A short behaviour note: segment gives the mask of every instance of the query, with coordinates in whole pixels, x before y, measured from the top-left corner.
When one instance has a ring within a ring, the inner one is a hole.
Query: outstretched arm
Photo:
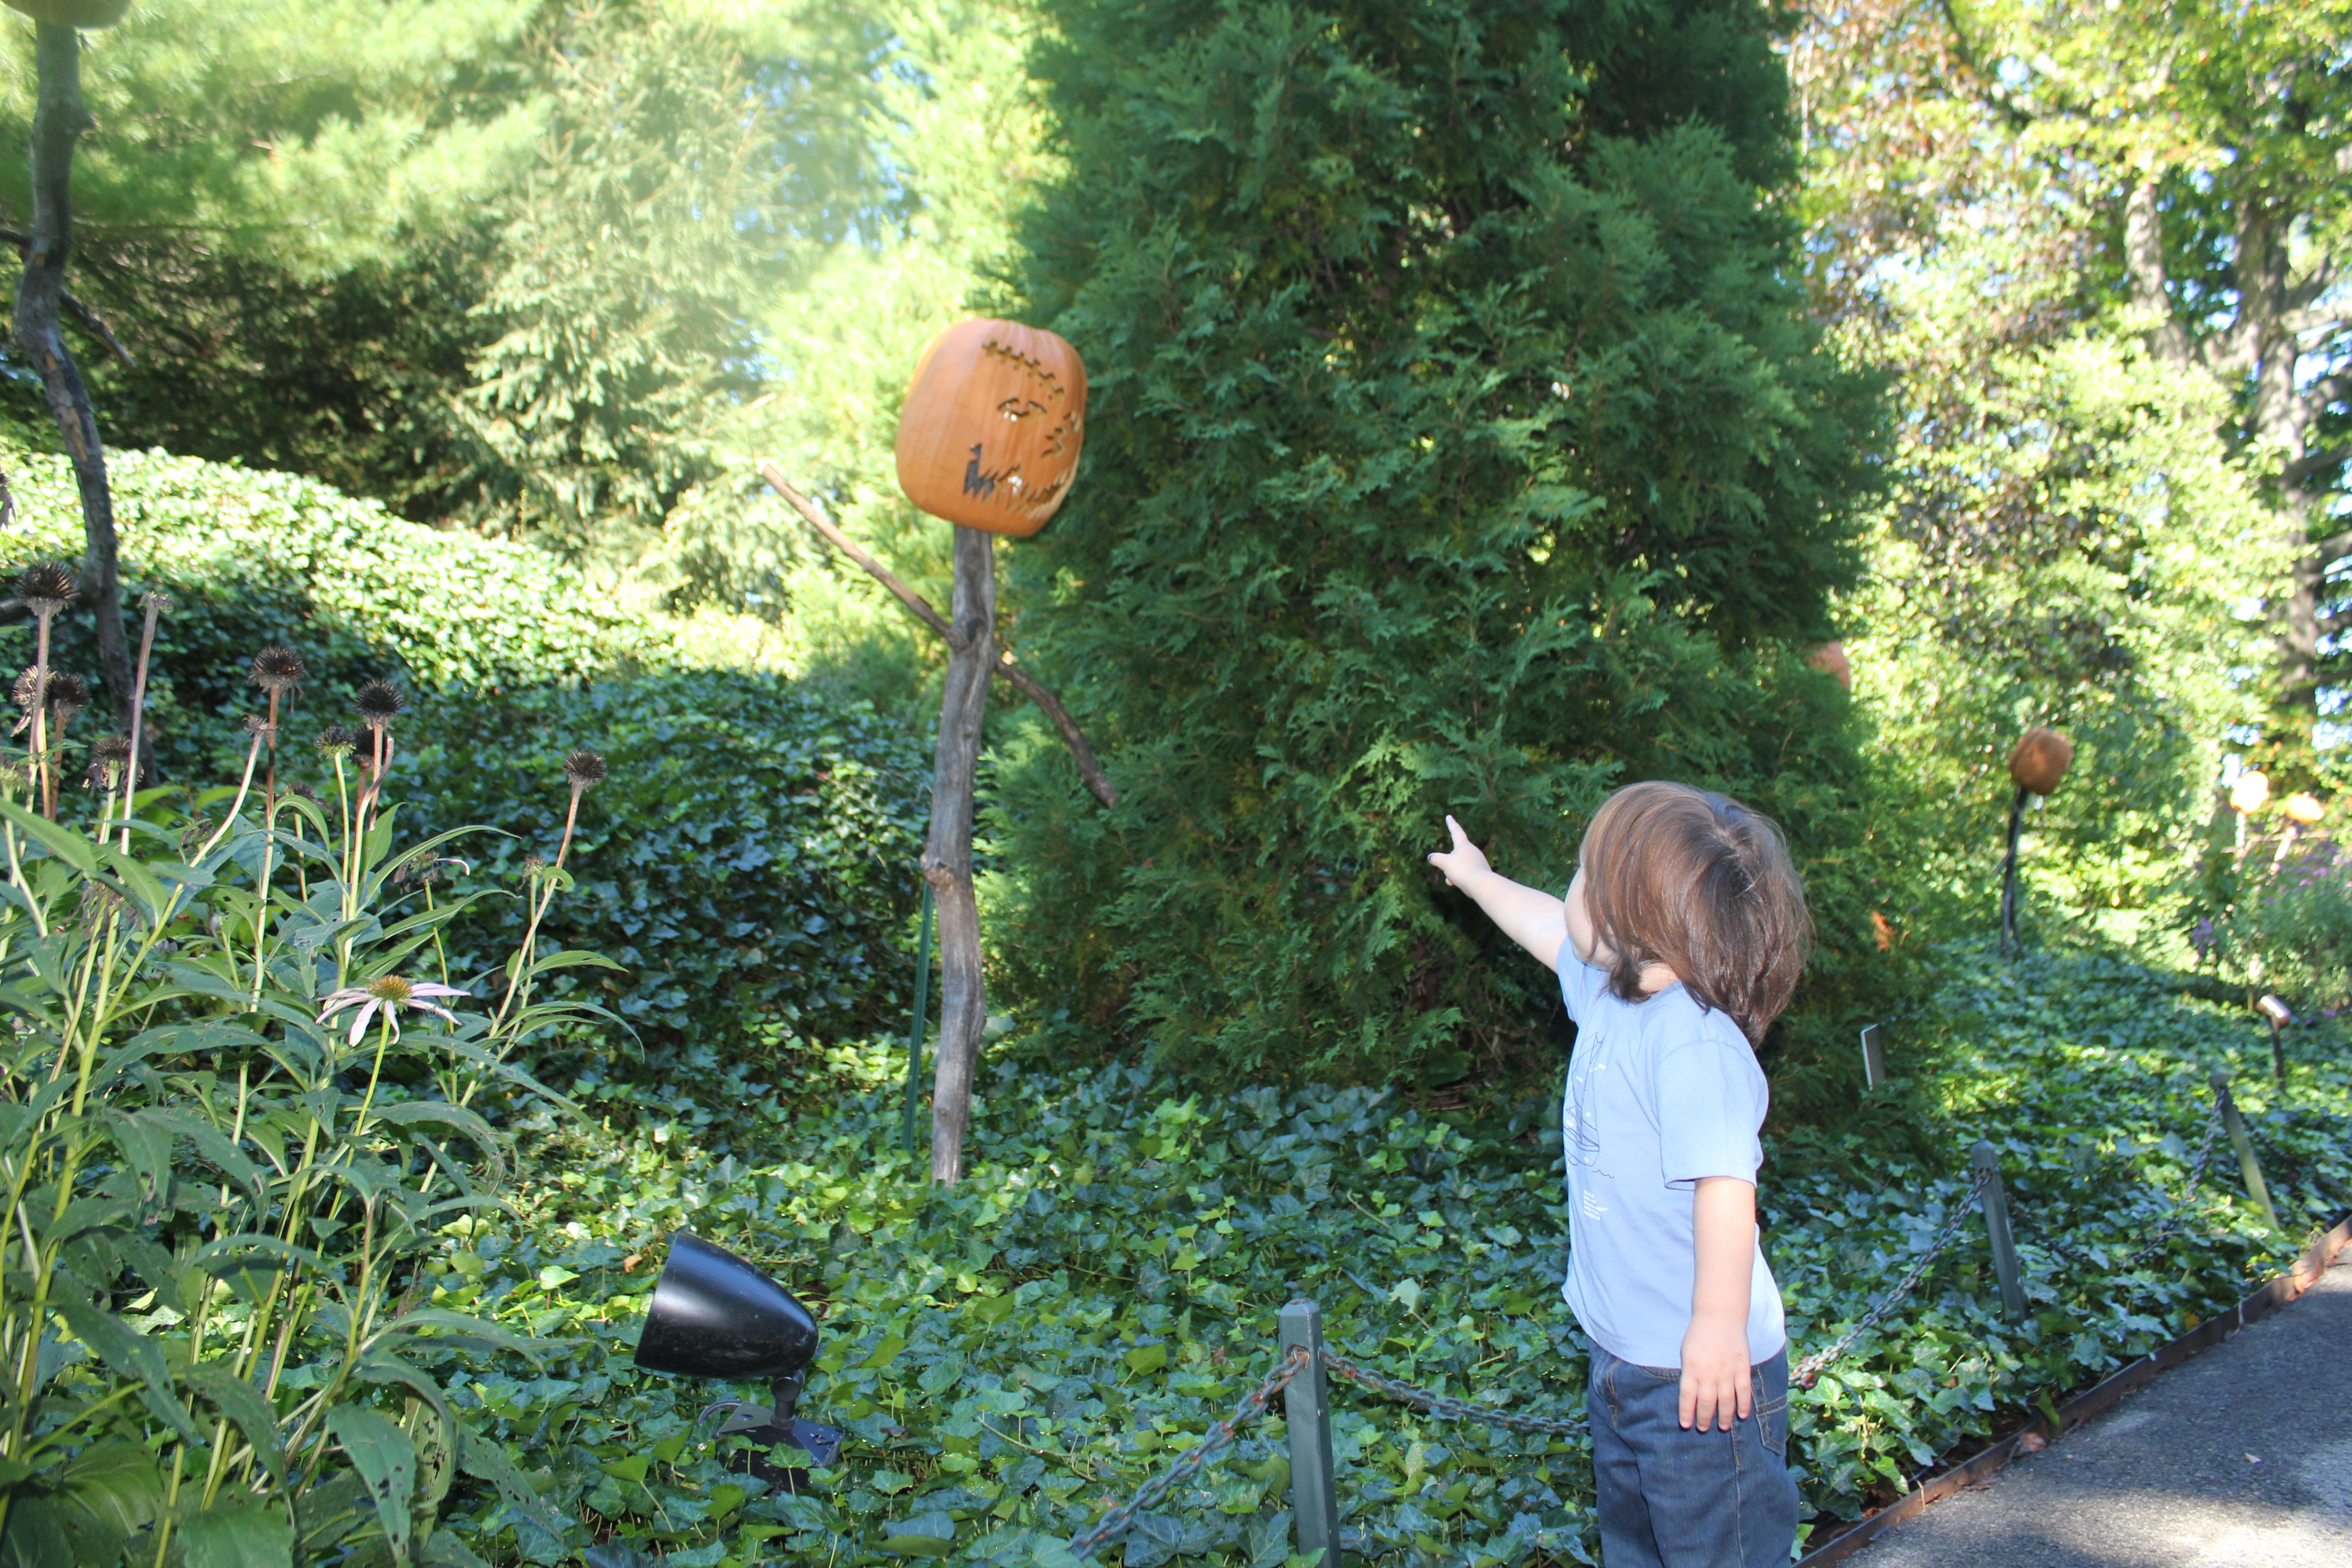
[[[1549,969],[1555,965],[1568,931],[1563,900],[1513,881],[1494,871],[1483,852],[1472,842],[1453,816],[1444,818],[1453,840],[1451,850],[1432,853],[1427,859],[1444,874],[1449,883],[1468,894],[1500,929]]]

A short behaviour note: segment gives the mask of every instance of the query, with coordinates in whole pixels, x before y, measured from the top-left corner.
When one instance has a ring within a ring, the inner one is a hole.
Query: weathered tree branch
[[[2311,554],[2326,565],[2352,555],[2352,530],[2336,533],[2314,542],[2311,547]]]
[[[2155,181],[2144,178],[2132,191],[2126,205],[2125,251],[2134,302],[2158,314],[2159,323],[2151,332],[2150,348],[2158,356],[2175,365],[2186,364],[2191,356],[2188,337],[2174,314],[2168,291]]]
[[[118,339],[107,322],[93,310],[69,293],[60,290],[59,299],[64,311],[99,338],[114,357],[127,368],[136,368],[135,359]],[[0,227],[0,242],[15,246],[21,258],[29,255],[32,243],[31,237],[16,230]]]
[[[2289,487],[2300,487],[2305,479],[2352,459],[2352,447],[2338,447],[2310,453],[2285,465],[2281,473],[2281,479]]]
[[[952,649],[961,649],[959,633],[923,596],[899,580],[887,567],[837,528],[787,480],[774,462],[762,462],[758,468],[761,476],[822,536],[883,585],[917,618],[942,637]],[[1016,663],[1010,649],[1000,649],[992,674],[1032,700],[1055,725],[1089,791],[1108,807],[1118,805],[1118,790],[1103,773],[1084,734],[1057,696]]]
[[[82,100],[79,78],[79,39],[75,28],[39,22],[36,28],[37,96],[31,137],[31,227],[13,321],[13,341],[41,377],[47,400],[76,475],[85,521],[86,550],[80,577],[81,595],[92,604],[102,679],[118,714],[127,717],[132,694],[131,657],[122,624],[116,532],[102,446],[89,393],[59,328],[64,271],[71,248],[70,178],[76,141],[93,123]]]

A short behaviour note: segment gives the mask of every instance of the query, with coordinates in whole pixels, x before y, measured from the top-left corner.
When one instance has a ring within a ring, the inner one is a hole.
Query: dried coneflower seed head
[[[384,681],[369,681],[361,686],[355,695],[355,706],[364,723],[371,730],[382,730],[406,707],[405,699],[397,689]]]
[[[26,667],[16,679],[13,688],[13,698],[18,707],[28,711],[38,703],[43,674],[37,667]],[[51,682],[56,679],[53,674],[46,678]]]
[[[79,585],[75,574],[64,565],[53,563],[40,563],[28,567],[21,574],[16,585],[17,596],[37,615],[54,616],[70,605],[79,595]]]
[[[299,655],[292,648],[282,646],[272,646],[264,648],[254,656],[249,668],[249,678],[255,685],[274,695],[280,695],[306,679],[307,671]]]
[[[248,714],[243,717],[242,724],[248,733],[264,740],[274,740],[278,727],[270,722],[265,715]]]
[[[607,775],[607,764],[604,756],[594,750],[583,748],[572,752],[564,760],[564,772],[571,785],[575,791],[583,791],[603,781]]]
[[[321,803],[317,790],[308,784],[297,782],[286,787],[289,795],[297,795],[315,805]]]
[[[87,684],[79,677],[69,673],[53,672],[48,677],[47,700],[61,723],[68,723],[89,707],[89,693]]]
[[[118,734],[100,737],[92,745],[86,780],[89,787],[95,790],[109,790],[119,782],[130,763],[131,752],[129,737]]]
[[[314,743],[320,753],[331,758],[349,754],[356,744],[357,737],[352,731],[343,726],[334,725],[326,728],[319,735]]]
[[[160,614],[168,612],[174,607],[175,600],[169,592],[160,589],[152,589],[141,597],[142,606]]]

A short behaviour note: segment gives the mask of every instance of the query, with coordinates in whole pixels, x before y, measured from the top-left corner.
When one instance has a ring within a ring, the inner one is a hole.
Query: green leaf
[[[409,1436],[394,1423],[375,1411],[352,1405],[338,1405],[330,1412],[327,1426],[365,1481],[396,1563],[405,1564],[410,1557],[411,1516],[409,1504],[415,1482],[415,1454]]]
[[[137,1445],[117,1441],[95,1444],[69,1460],[57,1474],[58,1500],[67,1518],[67,1529],[78,1537],[76,1559],[85,1562],[108,1562],[120,1553],[130,1535],[155,1521],[166,1506],[166,1483],[152,1456]]]
[[[294,1532],[282,1510],[263,1500],[226,1494],[211,1508],[182,1522],[178,1531],[185,1568],[293,1568]]]
[[[509,1509],[549,1535],[561,1539],[565,1533],[565,1522],[541,1499],[497,1440],[461,1426],[458,1465],[465,1473],[492,1484]]]
[[[193,1367],[184,1375],[188,1387],[211,1403],[232,1423],[253,1448],[274,1479],[283,1486],[286,1477],[285,1461],[274,1412],[259,1390],[225,1366],[215,1363]]]
[[[1129,1370],[1135,1374],[1143,1375],[1164,1369],[1168,1362],[1168,1350],[1163,1342],[1131,1349],[1125,1352],[1124,1359]]]
[[[5,1531],[0,1531],[0,1568],[77,1568],[64,1511],[54,1500],[37,1492],[21,1489],[12,1494]]]
[[[957,1530],[951,1514],[942,1510],[931,1510],[886,1526],[880,1546],[885,1552],[904,1555],[943,1558],[952,1550]]]
[[[205,1443],[189,1413],[173,1391],[173,1384],[159,1343],[129,1327],[113,1313],[100,1310],[67,1294],[53,1303],[73,1334],[119,1373],[135,1383],[142,1403],[193,1447],[202,1448]]]

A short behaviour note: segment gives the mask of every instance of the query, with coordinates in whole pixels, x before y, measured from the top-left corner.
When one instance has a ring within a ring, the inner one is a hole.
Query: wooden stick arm
[[[961,646],[957,634],[938,610],[830,521],[812,502],[794,489],[775,463],[762,460],[757,471],[820,534],[888,590],[914,616],[955,647]],[[1107,806],[1116,806],[1118,793],[1103,773],[1084,734],[1057,696],[1018,665],[1009,648],[1001,652],[992,674],[1032,700],[1056,728],[1089,791]]]

